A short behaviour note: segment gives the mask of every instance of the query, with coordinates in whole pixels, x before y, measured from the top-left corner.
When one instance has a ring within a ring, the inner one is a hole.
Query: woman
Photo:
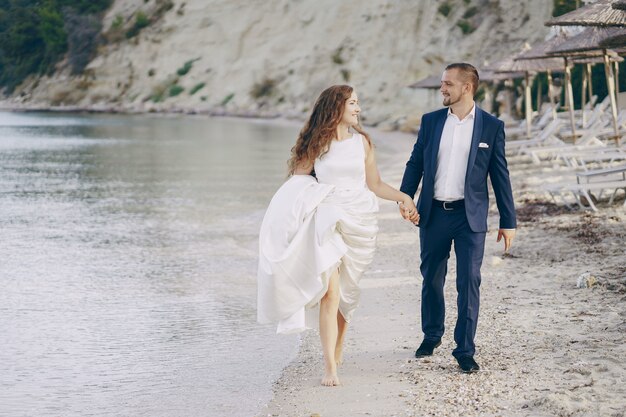
[[[342,361],[342,346],[347,326],[358,303],[360,294],[359,279],[374,256],[378,206],[376,197],[399,202],[407,218],[417,213],[412,198],[381,181],[377,167],[374,150],[370,138],[359,126],[360,109],[357,95],[351,86],[337,85],[322,92],[315,104],[310,117],[300,133],[289,161],[289,179],[275,194],[265,215],[260,234],[260,255],[258,279],[258,318],[260,322],[279,321],[278,333],[300,332],[308,327],[304,308],[319,305],[319,327],[325,365],[325,373],[321,385],[330,386],[338,385],[337,367]]]

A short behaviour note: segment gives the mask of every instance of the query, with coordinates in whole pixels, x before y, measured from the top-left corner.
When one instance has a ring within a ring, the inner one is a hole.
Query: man
[[[407,163],[400,190],[413,197],[421,180],[422,188],[417,207],[419,213],[412,213],[401,205],[400,210],[403,217],[420,224],[421,265],[420,269],[423,277],[421,315],[424,339],[414,355],[419,358],[432,355],[435,348],[440,345],[444,329],[445,310],[443,290],[452,241],[457,259],[457,293],[458,316],[454,333],[456,347],[452,353],[462,370],[468,373],[478,371],[479,366],[474,359],[475,349],[474,339],[477,325],[479,306],[480,267],[483,259],[489,202],[487,176],[490,177],[500,217],[500,225],[497,242],[504,238],[505,252],[509,250],[516,229],[516,217],[505,153],[504,123],[477,107],[473,99],[477,89],[479,77],[476,68],[467,63],[456,63],[447,66],[442,76],[440,89],[445,108],[424,115],[413,151]]]

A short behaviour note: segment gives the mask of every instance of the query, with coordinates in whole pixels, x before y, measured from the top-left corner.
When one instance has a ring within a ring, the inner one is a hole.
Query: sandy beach
[[[318,416],[322,417],[373,416],[624,416],[626,408],[626,218],[622,194],[612,206],[600,203],[601,210],[596,213],[556,206],[540,191],[539,184],[571,178],[571,171],[549,165],[534,165],[525,157],[509,157],[509,164],[518,214],[518,231],[510,253],[504,257],[502,243],[496,243],[498,217],[493,196],[482,275],[480,319],[476,338],[479,373],[468,375],[461,373],[451,353],[454,346],[452,331],[456,319],[455,258],[450,258],[446,289],[447,315],[443,342],[432,357],[418,360],[412,355],[422,339],[419,314],[421,276],[419,272],[419,241],[416,228],[400,219],[395,204],[382,201],[379,217],[380,230],[375,260],[362,280],[362,301],[347,335],[345,362],[340,369],[341,387],[329,388],[320,386],[322,358],[317,331],[309,331],[303,335],[300,353],[275,384],[273,400],[257,415],[262,416]],[[379,165],[383,180],[399,186],[405,163],[414,142],[414,135],[369,130],[377,143]],[[577,280],[582,273],[590,273],[598,282],[589,288],[577,288]]]

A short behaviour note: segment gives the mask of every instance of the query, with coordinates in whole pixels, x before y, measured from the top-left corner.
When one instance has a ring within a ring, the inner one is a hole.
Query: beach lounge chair
[[[582,168],[584,170],[590,170],[590,164],[598,165],[603,168],[606,168],[612,164],[626,161],[626,151],[619,148],[606,148],[604,149],[598,149],[591,151],[576,153],[572,153],[565,156],[568,160],[568,165],[572,167]]]
[[[577,183],[582,184],[586,184],[598,182],[626,181],[626,164],[621,164],[599,169],[583,171],[576,174]],[[601,194],[597,197],[600,198]]]
[[[603,149],[607,147],[607,145],[595,136],[591,134],[587,134],[585,137],[581,138],[577,144],[568,144],[561,142],[553,146],[540,146],[528,147],[521,150],[521,152],[531,157],[531,158],[536,164],[540,164],[542,160],[560,160],[569,166],[573,166],[566,157],[571,153],[583,153],[599,149]]]
[[[539,117],[531,125],[531,135],[535,135],[545,128],[548,124],[553,118],[552,106],[548,105],[543,107]],[[519,126],[507,127],[506,132],[507,138],[512,139],[516,139],[520,137],[524,137],[525,139],[529,139],[527,136],[526,121],[525,119],[520,122]]]
[[[563,142],[555,135],[563,125],[565,123],[559,119],[551,121],[543,130],[537,134],[537,136],[531,139],[508,141],[506,143],[507,151],[519,155],[528,147],[544,146],[548,145],[563,144]]]
[[[626,194],[626,180],[620,180],[616,181],[597,182],[581,184],[577,183],[557,184],[545,185],[544,190],[549,193],[555,203],[561,202],[571,209],[572,205],[565,199],[565,195],[571,194],[574,198],[576,204],[583,209],[590,209],[594,211],[598,211],[598,209],[593,201],[592,190],[600,194],[607,190],[613,191],[609,200],[609,205],[613,204],[616,195],[619,190],[623,190]],[[624,201],[624,207],[626,207],[626,198]]]
[[[612,194],[609,200],[609,205],[612,204],[618,191],[623,189],[626,194],[626,180],[615,180],[617,181],[598,182],[579,184],[581,183],[555,184],[545,186],[544,190],[550,194],[555,203],[559,204],[558,196],[566,206],[571,207],[571,205],[564,197],[563,195],[572,194],[577,204],[583,209],[590,209],[597,212],[597,208],[592,199],[592,191],[599,193],[609,190],[613,190]],[[624,205],[626,208],[626,199]],[[583,203],[583,197],[585,200]]]

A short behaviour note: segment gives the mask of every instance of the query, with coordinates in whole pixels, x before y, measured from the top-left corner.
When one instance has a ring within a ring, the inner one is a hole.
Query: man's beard
[[[460,101],[460,98],[456,100],[453,101],[451,96],[447,96],[449,97],[444,97],[443,101],[443,105],[446,106],[450,106]]]

